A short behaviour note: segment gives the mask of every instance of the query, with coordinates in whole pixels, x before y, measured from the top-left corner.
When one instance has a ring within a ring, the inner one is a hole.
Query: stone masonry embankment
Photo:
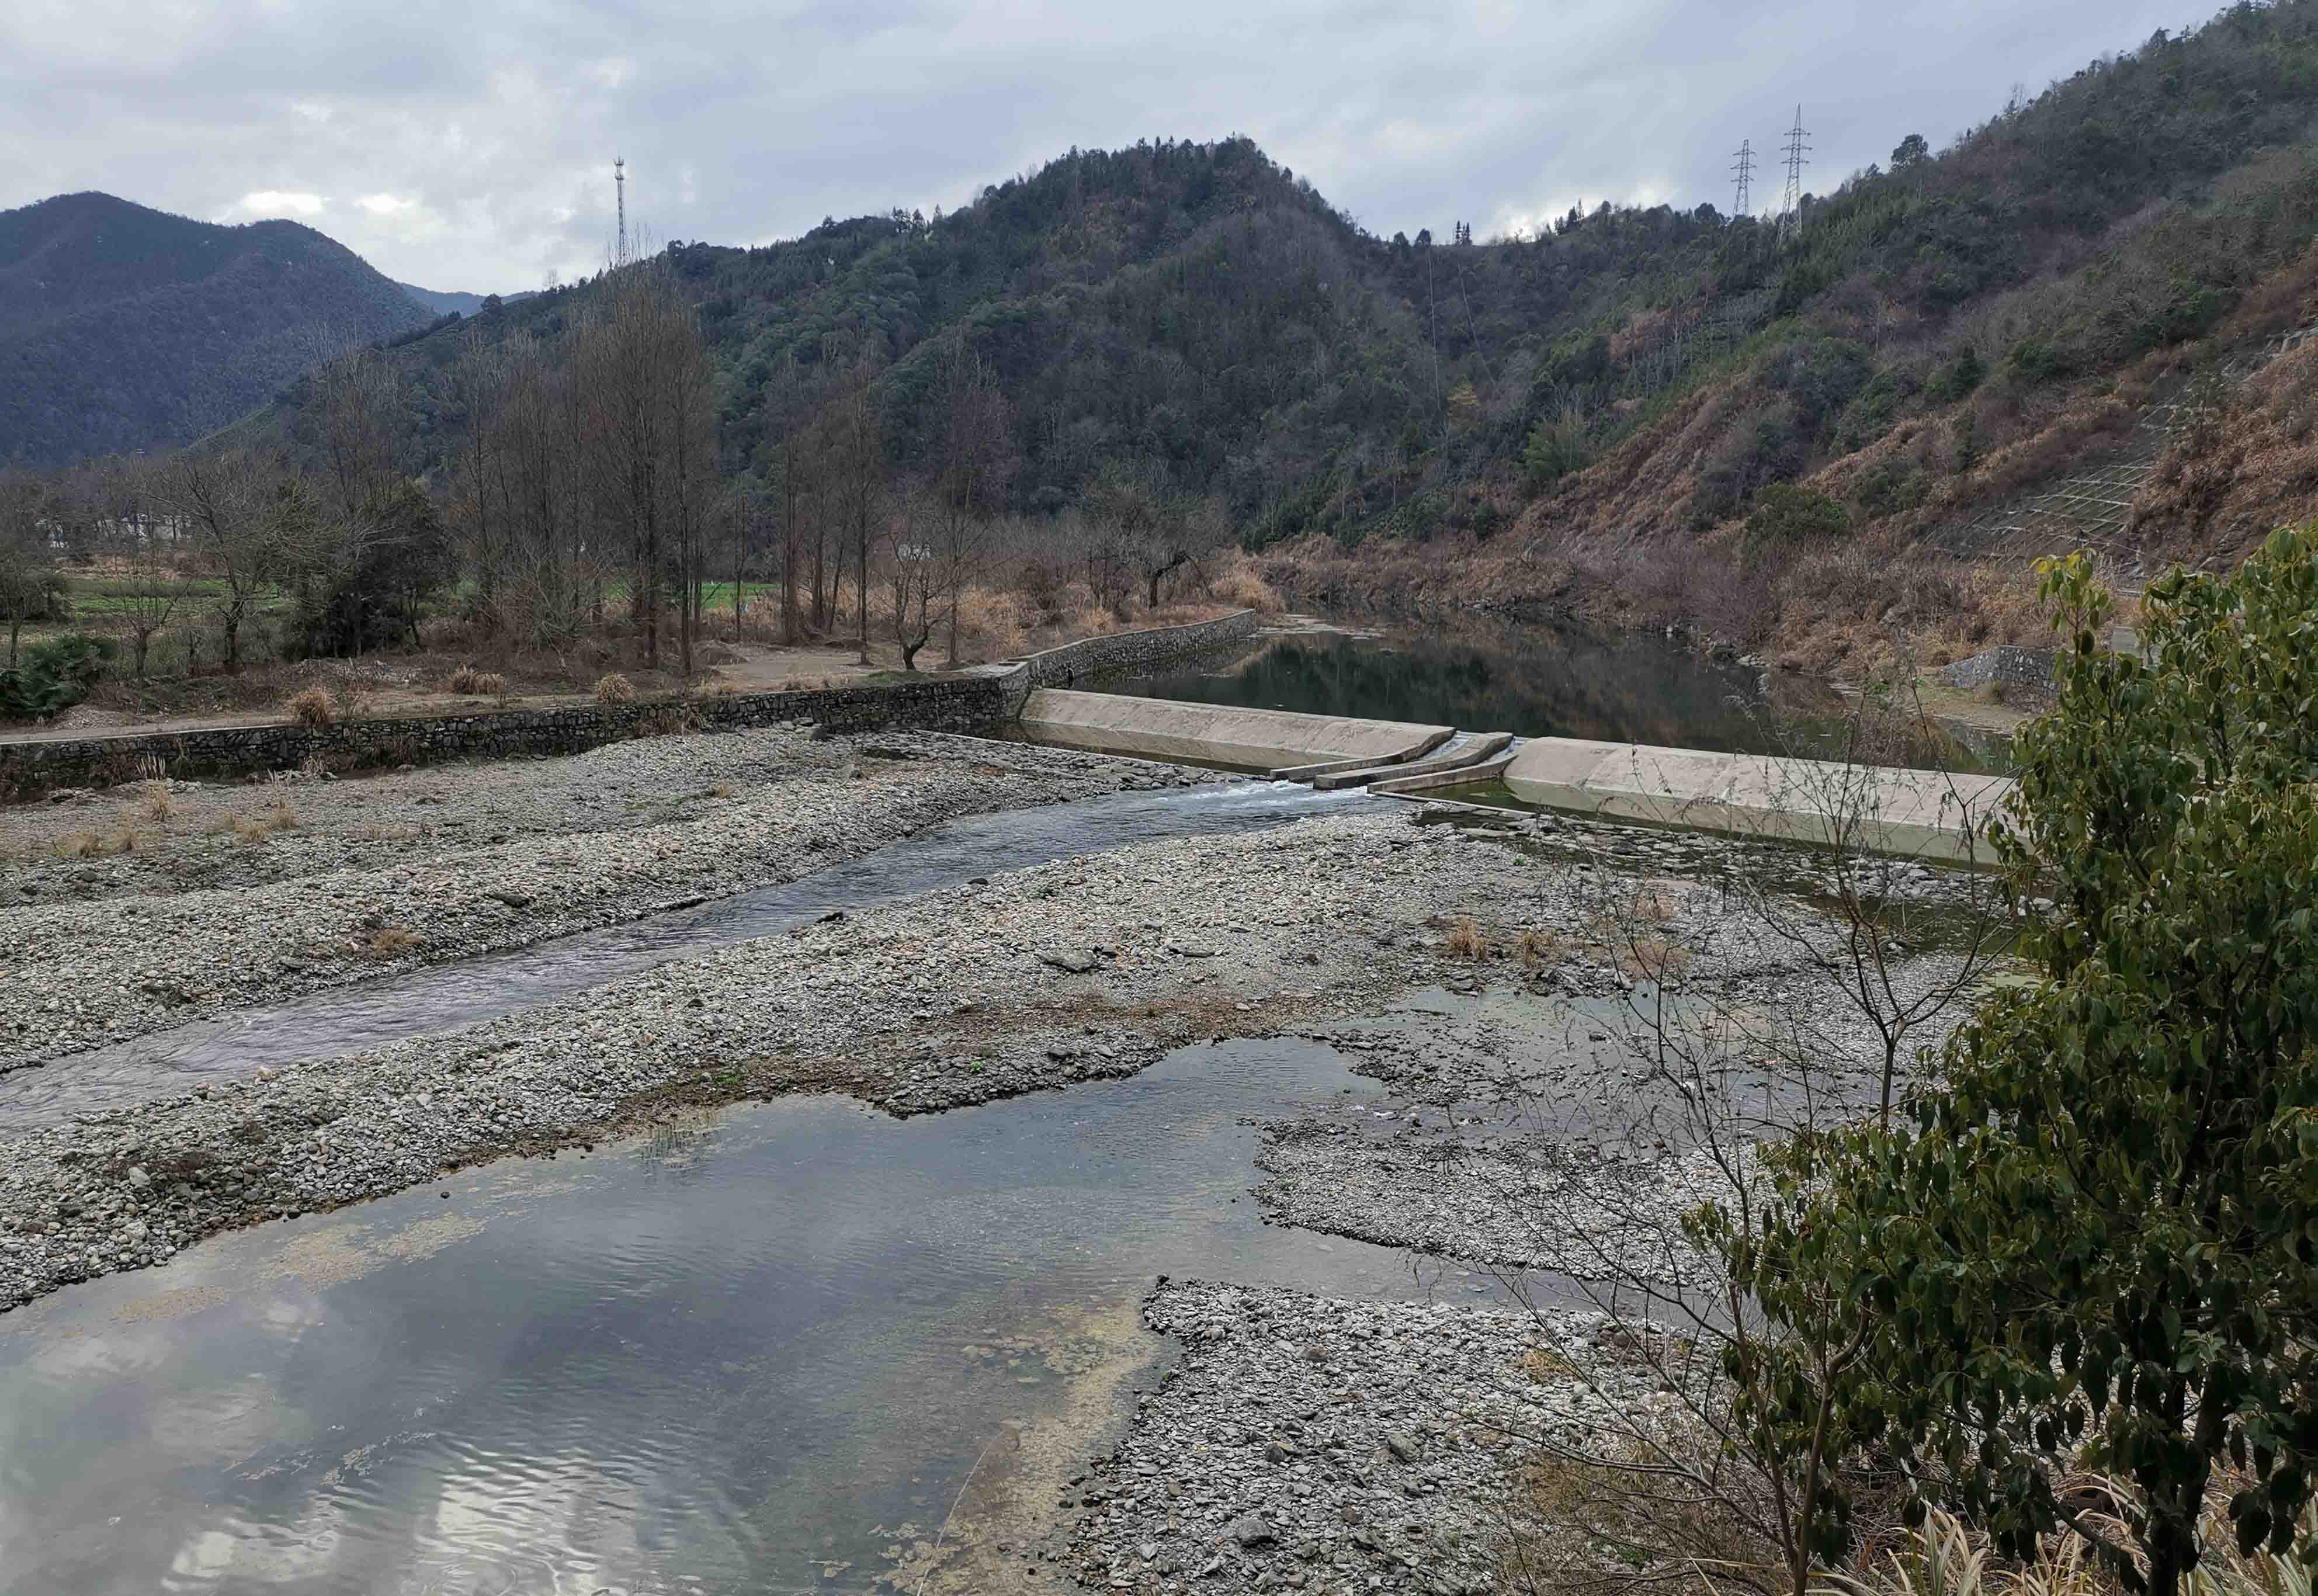
[[[714,696],[613,704],[589,704],[454,715],[349,720],[321,727],[274,723],[124,736],[0,742],[0,796],[65,786],[110,786],[160,768],[172,776],[225,776],[297,767],[310,759],[343,767],[576,754],[613,742],[673,731],[743,730],[807,721],[833,731],[882,730],[980,731],[997,722],[1002,712],[1002,679],[968,676],[867,687]]]
[[[1002,678],[1007,716],[1019,716],[1031,692],[1040,687],[1068,684],[1104,675],[1129,672],[1162,660],[1244,641],[1256,633],[1261,619],[1254,610],[1244,610],[1211,620],[1172,627],[1148,629],[1087,639],[1030,656]]]
[[[678,731],[741,730],[806,721],[830,730],[982,731],[1017,715],[1034,687],[1137,668],[1251,637],[1259,620],[1253,610],[1212,620],[1089,639],[1035,655],[1006,669],[874,686],[723,695],[617,704],[588,704],[453,715],[350,720],[322,727],[274,723],[82,739],[0,741],[0,799],[66,786],[109,786],[159,770],[172,776],[221,776],[298,767],[311,759],[337,768],[573,754],[631,738]]]

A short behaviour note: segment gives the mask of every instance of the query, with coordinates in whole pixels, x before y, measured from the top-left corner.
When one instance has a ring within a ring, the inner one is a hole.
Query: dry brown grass
[[[172,817],[174,811],[173,796],[169,783],[160,779],[148,779],[140,783],[139,811],[146,820],[165,823]]]
[[[1280,594],[1266,579],[1250,555],[1236,548],[1214,563],[1207,587],[1208,594],[1219,603],[1235,608],[1253,609],[1263,614],[1279,614],[1285,606]]]
[[[337,708],[328,688],[319,686],[306,687],[288,700],[283,707],[297,723],[311,728],[323,728],[331,725],[337,718]]]
[[[960,653],[994,659],[1012,657],[1027,650],[1029,629],[1037,623],[1036,608],[1018,593],[971,587],[959,598]]]
[[[355,829],[354,835],[363,840],[396,842],[416,840],[423,834],[420,827],[405,823],[367,822]]]
[[[1524,966],[1533,968],[1541,964],[1560,963],[1565,955],[1566,942],[1559,933],[1550,928],[1528,928],[1522,932],[1518,948],[1519,957]]]
[[[1488,959],[1492,951],[1490,937],[1472,916],[1460,916],[1451,923],[1441,946],[1445,956],[1476,962]]]
[[[238,815],[228,818],[219,829],[232,833],[239,842],[247,845],[260,842],[272,834],[298,829],[301,819],[296,808],[285,800],[278,800],[256,816]]]
[[[1663,925],[1674,919],[1680,910],[1677,901],[1669,892],[1642,887],[1637,890],[1630,906],[1632,913],[1638,919],[1649,924]]]
[[[1646,1589],[1669,1588],[1690,1596],[1709,1596],[1724,1587],[1722,1580],[1667,1578],[1661,1565],[1655,1582],[1636,1577],[1643,1568],[1667,1565],[1770,1576],[1768,1583],[1745,1578],[1744,1588],[1776,1588],[1778,1563],[1776,1549],[1750,1535],[1721,1504],[1701,1501],[1694,1491],[1667,1489],[1665,1477],[1650,1469],[1658,1458],[1637,1443],[1630,1443],[1631,1469],[1539,1457],[1518,1472],[1510,1532],[1500,1546],[1499,1587],[1526,1596],[1602,1596]]]
[[[719,783],[714,785],[707,790],[706,796],[713,799],[723,799],[732,797],[735,789],[731,783]]]
[[[1619,968],[1631,978],[1660,981],[1677,976],[1691,964],[1694,956],[1689,949],[1671,938],[1654,935],[1633,937],[1619,952]]]
[[[481,670],[470,665],[462,667],[452,673],[445,682],[446,690],[454,695],[479,696],[497,696],[507,691],[507,679],[503,674]]]
[[[594,695],[598,703],[606,704],[622,704],[634,702],[638,696],[637,689],[627,677],[614,671],[600,677],[595,685]]]
[[[130,822],[124,820],[108,832],[87,830],[74,832],[58,839],[54,848],[59,857],[88,859],[112,855],[126,855],[142,851],[145,840],[143,834]]]
[[[419,938],[409,931],[395,927],[386,927],[374,931],[362,946],[363,955],[373,960],[383,962],[401,956],[419,946]]]

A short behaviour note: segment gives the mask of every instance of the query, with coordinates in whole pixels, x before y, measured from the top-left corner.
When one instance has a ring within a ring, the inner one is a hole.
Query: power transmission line
[[[1800,226],[1800,206],[1802,196],[1801,174],[1808,162],[1806,157],[1812,147],[1805,142],[1810,133],[1802,125],[1801,103],[1796,108],[1794,123],[1789,131],[1785,147],[1786,184],[1782,204],[1780,220],[1783,233],[1792,235]]]
[[[1750,214],[1752,176],[1755,159],[1751,148],[1751,139],[1743,139],[1740,151],[1737,152],[1732,170],[1735,174],[1734,220]]]

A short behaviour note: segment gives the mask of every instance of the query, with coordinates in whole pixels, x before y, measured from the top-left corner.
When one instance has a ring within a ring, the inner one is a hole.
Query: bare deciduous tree
[[[176,614],[186,591],[180,567],[188,554],[188,522],[169,511],[164,475],[159,480],[154,469],[127,461],[110,461],[94,467],[81,480],[82,514],[91,529],[94,542],[115,574],[104,589],[104,607],[115,628],[129,639],[133,676],[141,680],[147,672],[152,642]]]
[[[274,462],[245,450],[213,453],[189,452],[172,457],[161,466],[156,498],[183,541],[189,567],[216,583],[212,606],[220,628],[222,662],[229,674],[240,669],[242,631],[283,571],[276,495],[286,474]]]
[[[8,665],[16,666],[22,629],[28,621],[49,611],[58,582],[48,532],[55,512],[45,483],[26,472],[0,472],[0,614],[9,624]]]
[[[928,641],[952,591],[950,578],[955,569],[933,539],[944,518],[940,494],[915,484],[898,495],[888,518],[881,562],[885,575],[887,615],[905,671],[914,672],[916,657]]]
[[[945,421],[936,480],[936,512],[932,518],[932,545],[941,568],[948,629],[948,662],[953,669],[959,665],[959,605],[963,593],[985,564],[991,540],[991,519],[998,509],[1015,463],[1010,410],[989,367],[959,339],[947,351]]]
[[[861,664],[871,663],[869,616],[869,565],[883,521],[885,455],[882,421],[874,390],[878,364],[874,348],[866,345],[841,371],[826,415],[827,447],[825,456],[833,516],[842,551],[855,584]]]

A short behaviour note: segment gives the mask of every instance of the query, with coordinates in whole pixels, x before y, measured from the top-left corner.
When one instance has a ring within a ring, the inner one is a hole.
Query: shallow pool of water
[[[1321,794],[1288,784],[1248,782],[1148,794],[1128,794],[962,819],[791,882],[614,927],[229,1014],[0,1076],[0,1129],[53,1123],[72,1115],[174,1095],[216,1076],[363,1051],[409,1037],[454,1030],[570,997],[657,964],[788,929],[832,911],[892,902],[984,875],[1151,840],[1261,829],[1335,811],[1365,801],[1360,794]]]
[[[161,1269],[83,1284],[0,1319],[0,1592],[58,1596],[124,1592],[497,1592],[861,1591],[938,1536],[962,1486],[1007,1448],[1083,1459],[1154,1340],[1134,1328],[1134,1307],[1156,1273],[1282,1284],[1352,1296],[1496,1298],[1484,1276],[1417,1277],[1407,1254],[1262,1225],[1250,1197],[1256,1120],[1375,1092],[1323,1045],[1253,1039],[1186,1048],[1136,1078],[901,1122],[827,1098],[752,1106],[587,1157],[503,1163],[365,1206],[211,1240]]]

